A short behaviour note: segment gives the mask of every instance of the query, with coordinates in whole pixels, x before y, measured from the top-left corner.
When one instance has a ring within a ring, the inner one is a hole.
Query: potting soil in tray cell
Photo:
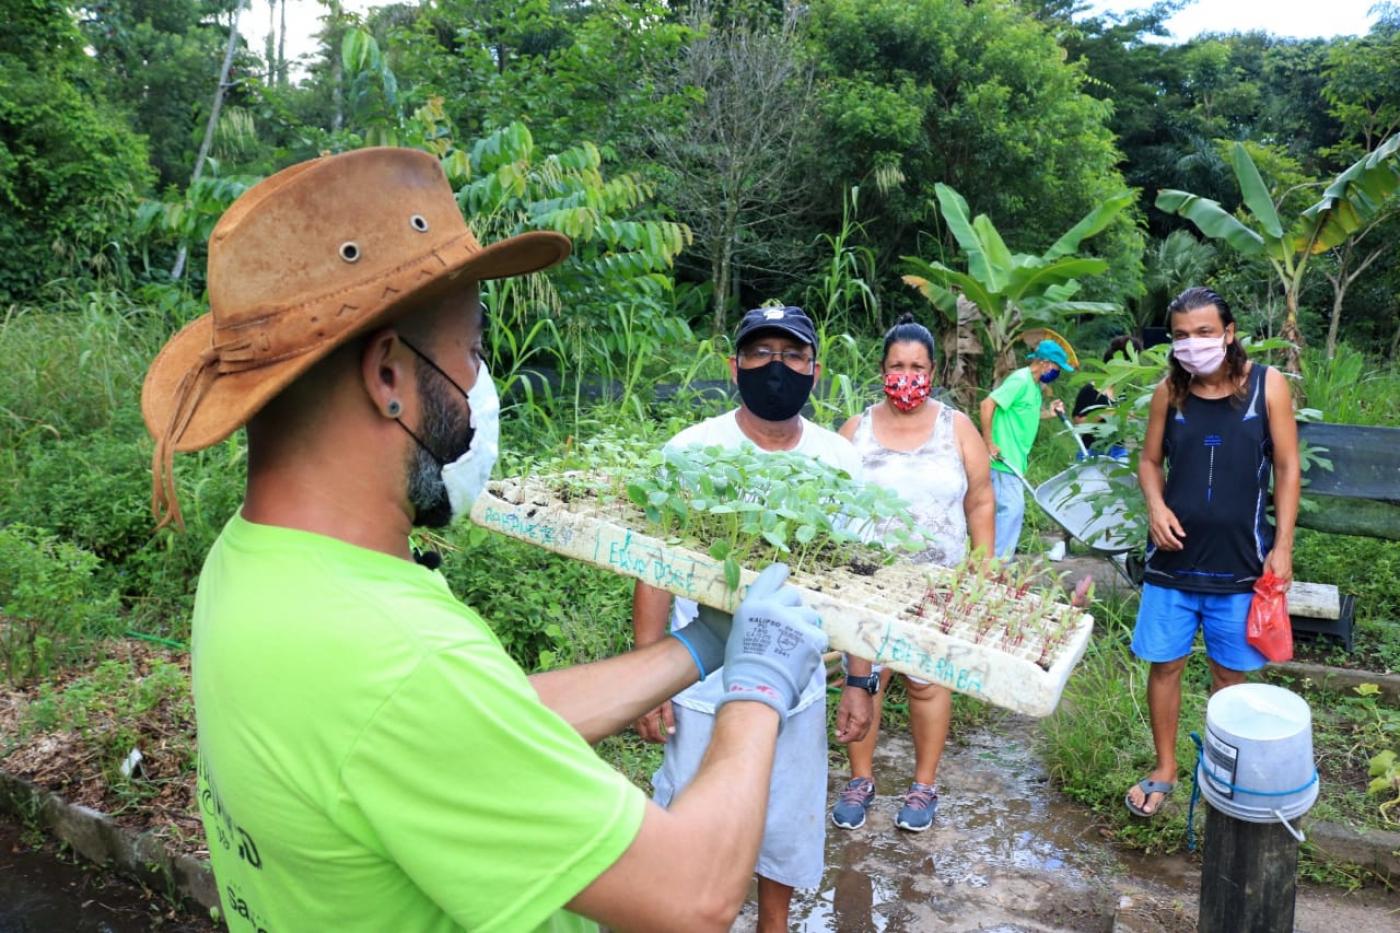
[[[1042,716],[1053,711],[1068,675],[1087,645],[1093,619],[1068,605],[962,571],[929,568],[897,561],[884,564],[796,571],[790,581],[802,591],[804,602],[819,613],[832,647],[1019,712]],[[650,536],[643,514],[625,500],[602,501],[574,487],[562,497],[547,485],[508,480],[493,484],[472,509],[472,519],[485,527],[730,612],[756,574],[745,567],[737,592],[727,584],[723,564],[694,549]]]

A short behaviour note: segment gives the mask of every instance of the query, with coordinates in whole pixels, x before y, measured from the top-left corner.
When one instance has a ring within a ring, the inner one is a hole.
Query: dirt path
[[[941,806],[932,829],[919,835],[900,831],[892,825],[912,768],[913,748],[906,734],[882,737],[877,757],[877,797],[865,826],[855,832],[829,828],[826,873],[820,891],[800,892],[794,903],[794,931],[1129,931],[1133,933],[1170,933],[1195,930],[1199,862],[1183,857],[1150,858],[1120,853],[1104,839],[1090,814],[1059,797],[1032,750],[1033,721],[1011,718],[949,746],[940,769]],[[1297,908],[1297,929],[1311,933],[1390,931],[1400,928],[1400,896],[1370,890],[1346,896],[1332,889],[1301,888]],[[752,900],[733,930],[746,933],[755,927]],[[844,764],[833,765],[829,790],[833,797],[846,778]]]

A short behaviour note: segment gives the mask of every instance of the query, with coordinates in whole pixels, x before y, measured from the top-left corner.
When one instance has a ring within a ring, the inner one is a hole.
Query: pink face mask
[[[1181,365],[1192,375],[1207,376],[1217,371],[1224,361],[1226,354],[1225,338],[1205,337],[1195,337],[1175,340],[1172,345],[1172,354]]]

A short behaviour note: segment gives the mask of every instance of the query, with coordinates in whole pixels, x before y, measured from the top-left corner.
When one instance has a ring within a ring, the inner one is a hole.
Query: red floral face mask
[[[920,372],[890,372],[884,376],[884,392],[896,409],[903,412],[913,411],[927,399],[931,391],[931,380],[928,373]]]

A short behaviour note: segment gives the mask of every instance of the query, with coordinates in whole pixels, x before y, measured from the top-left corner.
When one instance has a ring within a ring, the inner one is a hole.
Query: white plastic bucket
[[[1281,687],[1264,684],[1241,684],[1222,689],[1211,698],[1207,707],[1206,730],[1196,778],[1203,795],[1212,806],[1225,815],[1255,823],[1287,822],[1307,812],[1315,802],[1319,788],[1313,756],[1310,707],[1301,697]]]

